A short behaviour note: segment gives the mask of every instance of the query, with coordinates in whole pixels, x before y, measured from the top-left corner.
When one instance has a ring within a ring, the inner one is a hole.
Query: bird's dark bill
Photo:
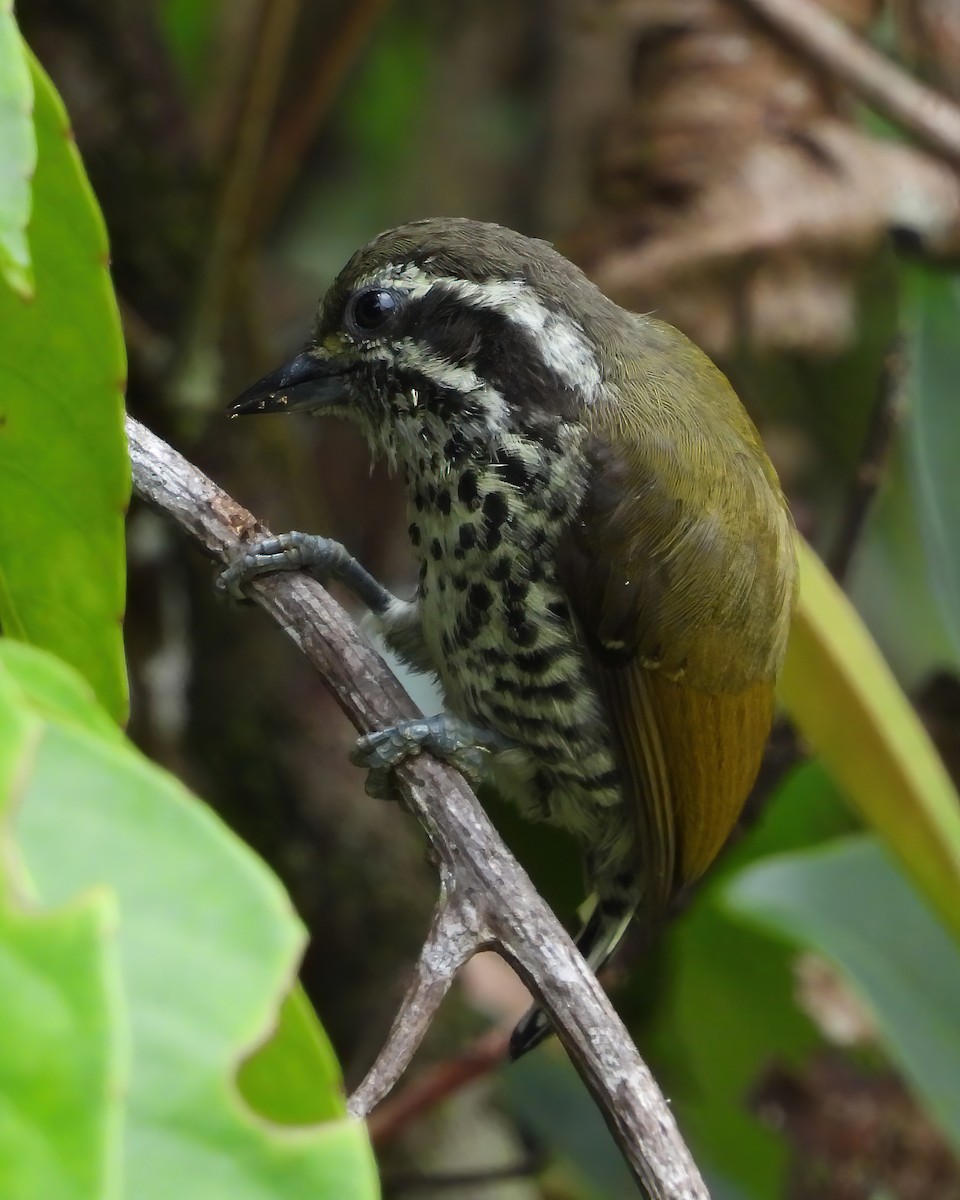
[[[343,372],[337,370],[337,363],[306,351],[247,388],[229,407],[231,416],[276,412],[309,412],[330,407],[346,399]]]

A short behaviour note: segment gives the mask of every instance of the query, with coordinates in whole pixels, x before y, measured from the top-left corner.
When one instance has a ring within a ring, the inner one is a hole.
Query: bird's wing
[[[591,483],[578,521],[559,550],[561,577],[596,669],[599,688],[620,743],[622,765],[637,816],[641,864],[650,907],[661,908],[675,889],[703,873],[732,829],[757,772],[772,718],[775,677],[783,656],[795,588],[794,533],[776,477],[753,426],[723,375],[675,329],[639,317],[641,333],[635,355],[619,364],[615,388],[584,412]]]

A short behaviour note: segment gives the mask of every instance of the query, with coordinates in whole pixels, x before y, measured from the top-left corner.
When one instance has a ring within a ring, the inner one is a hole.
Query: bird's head
[[[414,222],[383,233],[353,255],[322,300],[313,337],[301,354],[248,389],[230,408],[234,414],[281,411],[339,415],[356,421],[375,450],[405,468],[426,449],[482,453],[506,431],[534,431],[543,420],[573,419],[584,404],[594,403],[604,385],[604,343],[621,331],[618,326],[626,316],[550,245],[498,226],[464,219],[443,218]]]

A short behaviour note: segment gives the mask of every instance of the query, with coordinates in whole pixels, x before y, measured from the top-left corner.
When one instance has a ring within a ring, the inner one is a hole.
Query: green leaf
[[[34,283],[27,234],[31,205],[31,180],[36,165],[37,149],[32,116],[33,90],[26,52],[13,15],[12,0],[0,0],[0,273],[7,284],[24,300],[32,299]]]
[[[960,282],[956,278],[917,270],[907,273],[906,320],[912,337],[908,354],[912,411],[907,431],[911,453],[912,481],[917,503],[931,583],[956,653],[960,658],[960,538],[957,533],[956,516],[960,509],[960,406],[957,402],[957,381],[960,376],[960,346],[957,339],[960,326]]]
[[[26,704],[13,678],[0,666],[0,873],[0,1027],[4,1044],[0,1059],[0,1195],[21,1200],[112,1200],[116,1195],[120,1149],[119,1115],[126,1055],[116,938],[116,911],[113,897],[103,888],[91,891],[55,913],[25,912],[15,891],[16,859],[8,822],[19,784],[28,779],[42,724]]]
[[[57,905],[93,887],[110,887],[118,903],[120,962],[132,1037],[132,1069],[127,1091],[124,1155],[125,1194],[140,1200],[178,1196],[230,1196],[232,1200],[367,1200],[377,1195],[376,1174],[364,1126],[344,1114],[328,1050],[302,1012],[285,1015],[281,1041],[289,1061],[299,1053],[304,1062],[285,1076],[284,1116],[328,1114],[336,1119],[297,1129],[269,1124],[246,1106],[236,1077],[241,1063],[269,1033],[292,982],[305,934],[278,882],[226,827],[172,778],[148,762],[115,733],[105,736],[75,716],[86,692],[82,682],[35,651],[17,647],[17,679],[41,726],[18,808],[16,840],[41,904]],[[270,1088],[247,1079],[258,1107],[271,1109]],[[32,657],[37,668],[25,672],[23,659]],[[42,682],[60,671],[54,689]],[[9,648],[0,643],[0,666]]]
[[[928,735],[851,603],[809,546],[800,540],[801,570],[800,598],[780,687],[781,697],[794,722],[864,819],[878,832],[958,939],[960,935],[960,800]]]
[[[851,600],[879,645],[894,674],[908,693],[922,686],[935,672],[953,667],[960,670],[960,655],[956,654],[943,615],[928,581],[929,570],[921,530],[921,523],[910,477],[909,450],[902,437],[891,449],[882,488],[871,511],[868,526],[856,554],[847,588]]]
[[[0,1195],[21,1200],[100,1200],[118,1195],[120,1063],[123,1054],[112,898],[103,891],[83,897],[75,905],[48,915],[21,914],[0,900],[0,1027],[3,1031],[3,1052],[0,1056]]]
[[[300,1125],[340,1118],[346,1114],[342,1076],[332,1047],[301,987],[298,983],[283,1002],[277,1028],[272,1037],[240,1065],[238,1080],[241,1093],[259,1115],[283,1124]]]
[[[82,672],[115,720],[126,718],[127,689],[120,624],[124,605],[123,517],[131,488],[121,405],[125,365],[118,313],[107,268],[108,252],[102,221],[78,157],[60,101],[43,72],[33,63],[38,156],[30,230],[36,290],[31,302],[0,287],[0,596],[0,624],[7,635],[50,649]]]
[[[875,1017],[884,1044],[960,1152],[960,952],[873,838],[856,837],[819,849],[761,862],[734,879],[725,896],[734,911],[792,940],[812,947],[837,964]]]

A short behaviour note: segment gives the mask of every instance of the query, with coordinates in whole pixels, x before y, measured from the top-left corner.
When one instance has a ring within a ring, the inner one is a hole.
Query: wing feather
[[[579,520],[560,551],[561,577],[595,665],[598,686],[620,744],[622,767],[637,820],[638,863],[651,907],[660,910],[674,890],[704,872],[732,829],[758,770],[772,716],[775,678],[783,657],[797,580],[793,528],[776,476],[749,418],[721,372],[677,330],[638,316],[634,355],[619,363],[607,395],[583,412],[590,435],[591,483]]]

